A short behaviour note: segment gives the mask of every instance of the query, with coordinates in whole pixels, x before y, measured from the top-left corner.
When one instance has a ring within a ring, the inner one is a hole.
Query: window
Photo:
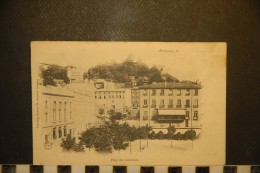
[[[64,102],[64,122],[66,122],[67,118],[67,104],[68,103]]]
[[[53,122],[56,122],[56,102],[54,100],[53,105]]]
[[[143,96],[147,96],[147,90],[145,90],[144,89]]]
[[[194,103],[193,107],[196,108],[198,108],[198,99],[194,99]]]
[[[152,103],[151,107],[154,107],[152,108],[156,107],[156,99],[152,99]]]
[[[177,92],[177,95],[180,96],[181,94],[181,90],[180,88]]]
[[[59,114],[59,121],[62,121],[61,114],[61,108],[62,104],[63,103],[59,102],[59,110],[58,108]]]
[[[171,88],[169,91],[169,94],[167,95],[172,96],[173,94],[173,90]]]
[[[45,144],[49,143],[48,136],[49,135],[45,135]]]
[[[65,125],[64,127],[64,137],[66,137],[67,133],[67,129]]]
[[[169,102],[168,107],[171,108],[173,107],[173,99],[169,99]]]
[[[63,137],[62,136],[62,131],[60,126],[58,129],[59,138]]]
[[[57,138],[56,133],[56,128],[53,128],[53,139],[55,140]]]
[[[164,106],[164,99],[161,99],[160,102],[160,108],[163,108]]]
[[[149,112],[145,111],[144,112],[143,120],[148,120],[148,113]]]
[[[106,99],[106,96],[104,94],[104,99]]]
[[[198,89],[196,89],[195,88],[194,95],[198,95]]]
[[[163,96],[164,94],[164,89],[161,89],[160,95]]]
[[[152,91],[152,95],[155,96],[156,94],[156,90],[154,88]]]
[[[185,107],[188,108],[190,107],[190,100],[186,100],[186,104]]]
[[[101,99],[101,96],[99,96],[99,99]]]
[[[179,99],[178,98],[176,107],[179,108],[181,107],[181,100]]]
[[[190,94],[190,90],[188,89],[186,89],[186,94],[184,95],[189,96]]]
[[[186,118],[189,118],[189,111],[186,111]]]
[[[147,100],[145,99],[144,101],[144,105],[147,105]]]
[[[45,122],[48,122],[48,103],[49,102],[45,101]]]
[[[194,111],[194,115],[193,119],[196,120],[198,119],[198,111]]]

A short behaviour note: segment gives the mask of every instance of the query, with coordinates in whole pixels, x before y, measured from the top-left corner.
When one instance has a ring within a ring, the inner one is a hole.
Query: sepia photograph
[[[32,104],[33,136],[33,164],[46,165],[179,165],[224,165],[226,156],[226,43],[222,42],[109,42],[33,41],[31,45]]]

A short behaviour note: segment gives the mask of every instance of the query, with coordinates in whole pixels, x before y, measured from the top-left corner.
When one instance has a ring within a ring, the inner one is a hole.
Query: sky
[[[150,67],[154,65],[161,68],[166,72],[181,80],[190,80],[194,81],[199,80],[210,70],[213,70],[212,66],[226,65],[225,59],[221,58],[226,55],[226,43],[200,43],[192,42],[194,43],[182,42],[177,43],[165,42],[73,42],[45,41],[41,42],[37,41],[31,43],[31,55],[32,67],[40,63],[55,64],[63,66],[72,65],[77,67],[85,71],[91,67],[101,64],[116,62],[118,63],[122,62],[129,57],[136,61],[142,62]]]

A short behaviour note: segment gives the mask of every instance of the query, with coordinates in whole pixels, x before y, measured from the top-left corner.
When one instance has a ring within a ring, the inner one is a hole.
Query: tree
[[[81,144],[85,145],[88,149],[89,147],[89,153],[92,146],[93,147],[95,143],[96,139],[96,131],[98,131],[94,128],[90,128],[83,132],[79,138]]]
[[[111,131],[106,127],[102,127],[104,128],[96,128],[95,133],[96,135],[94,143],[95,150],[98,152],[112,152],[112,136]]]
[[[174,134],[176,130],[174,126],[170,126],[166,129],[168,130],[167,137],[167,138],[171,140],[171,148],[172,146],[172,140],[174,136]]]
[[[120,112],[115,112],[114,110],[110,110],[109,113],[110,117],[109,117],[111,121],[122,120],[123,118],[123,114]]]
[[[62,143],[60,145],[63,149],[65,151],[70,151],[74,150],[76,144],[75,139],[75,137],[71,137],[71,135],[67,135],[67,137],[62,139]]]
[[[56,86],[56,82],[54,80],[56,79],[65,81],[63,82],[67,84],[69,83],[69,79],[67,75],[67,69],[64,67],[56,65],[52,64],[54,65],[50,65],[46,68],[48,69],[41,69],[41,76],[43,79],[43,84],[44,86],[49,85]]]
[[[139,127],[138,130],[138,137],[140,140],[140,151],[141,149],[141,141],[142,139],[146,139],[147,141],[147,148],[148,146],[148,138],[149,132],[150,132],[152,128],[147,125],[145,126]]]

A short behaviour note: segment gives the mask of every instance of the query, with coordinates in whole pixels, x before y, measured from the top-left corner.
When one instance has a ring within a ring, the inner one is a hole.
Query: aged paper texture
[[[67,42],[37,41],[31,43],[32,92],[33,146],[33,164],[53,165],[221,165],[225,164],[226,118],[226,43],[216,42],[101,42]]]

